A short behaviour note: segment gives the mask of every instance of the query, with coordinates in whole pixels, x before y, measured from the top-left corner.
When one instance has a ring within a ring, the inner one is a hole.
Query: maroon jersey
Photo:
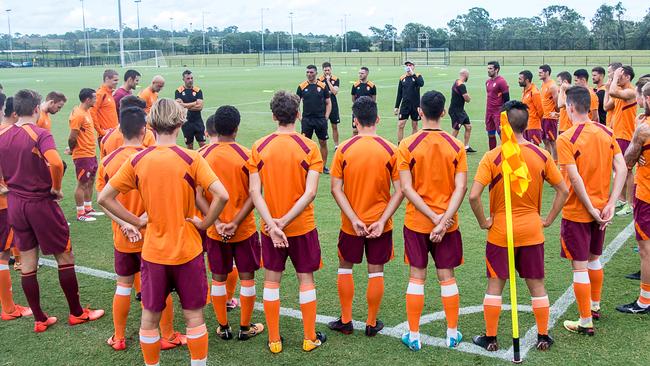
[[[51,193],[52,181],[48,164],[44,156],[46,151],[56,150],[55,140],[49,131],[32,124],[27,124],[20,126],[14,125],[0,131],[0,163],[6,184],[9,189],[10,193],[24,199],[34,200],[54,198]]]
[[[118,120],[119,119],[120,109],[120,100],[126,96],[131,95],[131,92],[126,90],[121,87],[117,88],[113,95],[113,99],[115,103],[118,116]]]
[[[506,81],[502,76],[499,75],[493,79],[488,79],[486,82],[487,102],[486,109],[486,115],[499,114],[504,103],[503,102],[502,95],[505,93],[509,93],[509,87]]]

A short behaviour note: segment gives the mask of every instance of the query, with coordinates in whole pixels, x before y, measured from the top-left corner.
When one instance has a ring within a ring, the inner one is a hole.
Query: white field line
[[[512,360],[513,352],[512,347],[494,352],[490,352],[471,343],[470,335],[465,335],[464,342],[460,343],[456,350],[467,353],[502,359],[508,361]],[[565,313],[575,300],[572,285],[563,294],[550,308],[549,329],[553,328],[561,316]],[[634,232],[633,223],[629,223],[610,243],[604,251],[601,260],[603,266],[612,258]],[[534,324],[526,333],[521,342],[521,359],[525,358],[536,342],[537,328]],[[109,280],[116,280],[116,274],[87,267],[76,265],[75,272]],[[392,327],[385,326],[380,334],[400,339],[403,334],[408,331],[408,323],[404,322]],[[423,334],[420,341],[424,344],[443,348],[447,348],[446,339]],[[440,311],[422,316],[419,324],[425,324],[439,320],[444,320],[444,312]],[[302,315],[300,310],[282,307],[280,311],[280,315],[302,320]],[[482,305],[460,308],[460,315],[483,312]],[[316,323],[326,324],[338,318],[319,314],[316,319]],[[58,264],[53,260],[43,258],[39,261],[46,266],[56,268]],[[359,331],[365,331],[365,322],[353,321],[354,328]],[[525,312],[532,312],[530,305],[520,305],[519,310]],[[264,312],[263,303],[255,303],[255,309]],[[502,310],[511,310],[510,305],[504,305]]]

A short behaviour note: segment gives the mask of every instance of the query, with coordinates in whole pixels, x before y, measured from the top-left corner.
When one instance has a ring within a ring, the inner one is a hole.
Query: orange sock
[[[166,305],[165,309],[161,312],[161,318],[159,324],[161,332],[162,337],[168,340],[172,338],[174,331],[173,323],[174,319],[173,302],[171,294],[170,293],[166,299]]]
[[[368,307],[368,312],[366,324],[372,326],[372,327],[376,326],[377,315],[379,311],[383,297],[384,293],[384,279],[383,272],[378,272],[376,273],[369,273],[369,277],[366,294],[367,301]]]
[[[134,275],[133,289],[135,290],[136,294],[137,293],[141,292],[141,276],[140,272],[139,272]]]
[[[316,340],[316,334],[315,327],[316,323],[317,307],[315,284],[308,284],[300,285],[300,290],[299,299],[302,316],[304,332],[304,339],[312,340]]]
[[[219,282],[213,279],[212,284],[211,296],[213,308],[219,325],[224,326],[228,324],[228,319],[226,305],[226,282]]]
[[[240,326],[249,326],[251,323],[252,314],[256,297],[255,280],[241,280],[240,291],[241,311]]]
[[[639,306],[646,307],[650,306],[650,284],[641,282],[640,287],[640,294],[637,302],[638,302]]]
[[[280,308],[279,283],[277,282],[265,281],[264,284],[263,300],[264,304],[264,310],[268,331],[268,336],[269,342],[277,342],[281,341],[279,327]]]
[[[406,294],[406,309],[410,332],[415,333],[419,333],[419,325],[420,319],[424,306],[424,280],[418,279],[411,277],[408,286]]]
[[[150,330],[140,329],[139,333],[140,343],[141,349],[143,354],[145,365],[158,365],[160,358],[160,337],[158,329],[154,329]]]
[[[573,270],[573,285],[576,301],[580,315],[580,319],[591,320],[591,286],[589,278],[588,272],[585,268],[584,270]]]
[[[117,282],[116,291],[114,295],[112,311],[114,327],[114,340],[121,340],[125,338],[125,333],[127,320],[130,308],[131,298],[131,293],[132,289],[131,285]]]
[[[338,268],[337,283],[338,292],[341,308],[341,321],[346,324],[352,320],[352,307],[354,295],[354,281],[352,273],[352,269]]]
[[[548,335],[549,309],[550,305],[548,295],[541,297],[532,297],[532,306],[536,322],[538,329],[538,334],[544,335]]]
[[[227,301],[228,301],[232,300],[235,292],[238,278],[238,271],[236,266],[233,266],[233,270],[228,274],[226,281],[226,287]]]
[[[588,262],[588,273],[591,285],[591,306],[594,308],[600,308],[600,304],[602,292],[603,283],[604,279],[604,271],[602,265],[599,260],[598,260]]]
[[[205,323],[195,327],[186,329],[187,341],[187,345],[190,353],[192,366],[204,366],[207,364],[208,346],[208,337],[207,328]]]
[[[9,270],[8,261],[0,261],[0,301],[2,312],[7,313],[12,313],[15,309],[15,305],[13,299],[11,278]]]
[[[441,292],[441,299],[447,322],[448,333],[451,337],[456,338],[457,334],[460,299],[459,292],[455,278],[454,278],[440,282]]]
[[[502,298],[501,296],[485,294],[483,303],[484,311],[484,318],[486,326],[486,336],[495,336],[497,335],[499,319],[502,306]]]

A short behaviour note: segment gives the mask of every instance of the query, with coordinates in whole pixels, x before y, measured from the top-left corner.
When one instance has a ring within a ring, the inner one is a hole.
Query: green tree
[[[588,46],[588,37],[589,31],[583,23],[584,18],[573,9],[566,6],[558,5],[552,5],[542,10],[541,17],[544,24],[542,32],[545,36],[545,48],[550,49],[586,49]]]

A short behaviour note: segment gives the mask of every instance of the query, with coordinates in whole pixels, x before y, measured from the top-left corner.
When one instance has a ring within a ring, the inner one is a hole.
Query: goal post
[[[406,48],[403,52],[403,61],[409,60],[420,66],[448,66],[450,59],[450,52],[448,48],[437,48],[419,47],[417,48]]]
[[[127,50],[129,51],[124,51],[125,65],[127,67],[167,67],[166,60],[161,50]]]
[[[299,65],[299,54],[296,49],[292,50],[289,49],[285,50],[266,50],[262,53],[259,54],[260,60],[260,65],[265,66],[294,66]]]

